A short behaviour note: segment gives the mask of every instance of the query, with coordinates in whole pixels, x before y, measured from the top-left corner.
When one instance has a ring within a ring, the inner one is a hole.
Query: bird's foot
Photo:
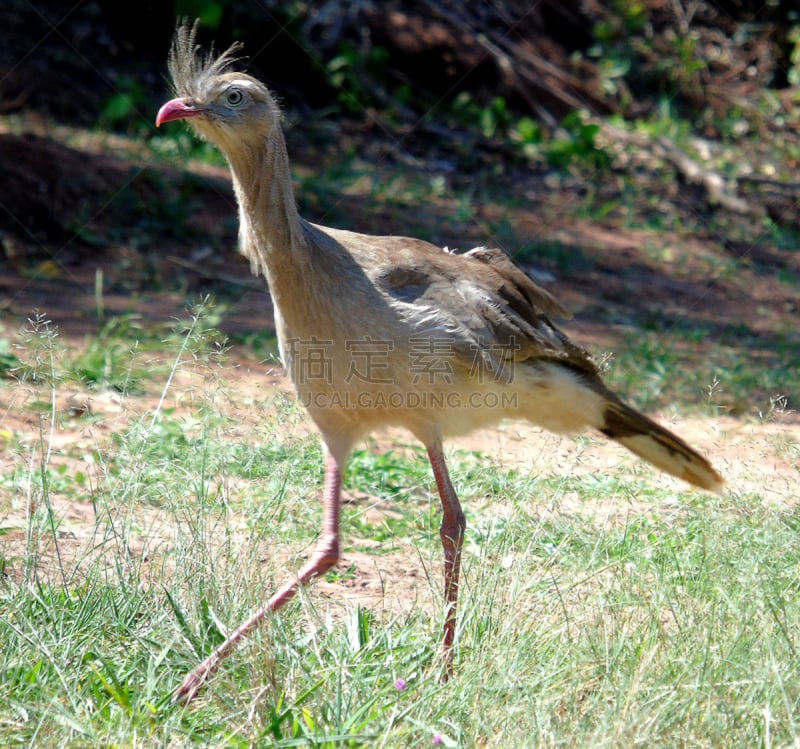
[[[172,701],[175,703],[187,704],[195,698],[202,687],[218,667],[220,660],[216,654],[212,654],[189,673],[185,678],[182,684],[173,694]]]
[[[453,675],[454,669],[454,650],[452,645],[446,642],[444,643],[441,653],[440,670],[440,680],[443,684],[448,682]]]

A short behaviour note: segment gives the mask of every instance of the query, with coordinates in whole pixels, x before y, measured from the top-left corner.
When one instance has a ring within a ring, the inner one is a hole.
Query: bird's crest
[[[202,53],[200,45],[196,44],[196,37],[199,24],[198,19],[190,26],[186,20],[181,20],[174,35],[168,61],[168,67],[175,93],[178,97],[196,98],[201,97],[208,83],[216,76],[224,72],[235,62],[242,57],[236,54],[242,47],[241,43],[236,42],[218,56],[212,46],[207,54]]]

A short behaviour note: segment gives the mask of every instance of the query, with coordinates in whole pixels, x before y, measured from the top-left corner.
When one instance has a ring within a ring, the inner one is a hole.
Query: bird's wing
[[[502,250],[495,248],[478,247],[469,251],[464,256],[478,260],[493,269],[505,282],[505,292],[509,301],[524,317],[528,309],[538,310],[546,314],[557,316],[567,319],[572,317],[570,312],[546,290],[538,285]]]
[[[394,261],[379,269],[373,280],[377,287],[390,296],[396,309],[404,311],[404,317],[412,322],[419,335],[449,336],[461,358],[474,364],[476,352],[491,366],[496,367],[499,361],[532,362],[536,360],[555,361],[593,376],[598,371],[589,354],[571,341],[553,324],[548,315],[554,314],[570,316],[563,306],[549,293],[533,282],[502,250],[479,248],[462,255],[429,252],[427,243],[420,243],[413,252],[395,254]]]

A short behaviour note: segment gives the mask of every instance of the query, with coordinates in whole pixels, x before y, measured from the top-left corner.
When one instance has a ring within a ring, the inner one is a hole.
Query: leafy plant
[[[151,129],[149,123],[150,101],[136,78],[123,74],[116,82],[116,93],[112,94],[106,101],[101,112],[100,121],[101,126],[107,129],[127,131],[134,127],[138,130],[143,129],[142,125],[147,121],[147,130]]]
[[[501,97],[494,97],[485,105],[480,104],[467,90],[458,93],[452,101],[449,107],[449,114],[460,123],[470,128],[476,127],[484,137],[506,137],[512,126],[513,118],[505,98]]]
[[[789,83],[795,86],[800,86],[800,25],[796,25],[791,28],[787,36],[788,41],[792,43],[792,50],[790,54],[790,58],[791,66],[787,75]]]
[[[196,18],[199,19],[203,26],[217,28],[222,19],[225,7],[234,4],[227,0],[174,0],[174,11],[176,17]]]
[[[11,375],[22,366],[20,359],[11,351],[11,340],[4,338],[0,338],[0,377],[7,377]]]
[[[342,42],[339,48],[339,53],[328,61],[325,67],[329,82],[337,90],[337,99],[344,112],[361,115],[366,107],[373,103],[383,104],[387,102],[375,100],[375,89],[365,83],[370,80],[385,81],[388,56],[386,49],[379,46],[370,46],[366,53],[349,42]]]
[[[596,142],[600,127],[597,123],[589,122],[587,113],[580,111],[576,111],[566,116],[561,124],[566,133],[566,137],[557,137],[545,143],[543,147],[548,163],[560,169],[564,169],[573,164],[581,164],[603,169],[608,167],[611,162],[610,158]]]
[[[108,387],[123,393],[135,392],[139,386],[139,380],[142,376],[142,372],[136,370],[137,344],[133,319],[129,316],[111,318],[100,330],[97,336],[88,337],[85,349],[74,359],[67,363],[66,374],[77,379],[81,383],[93,388]]]

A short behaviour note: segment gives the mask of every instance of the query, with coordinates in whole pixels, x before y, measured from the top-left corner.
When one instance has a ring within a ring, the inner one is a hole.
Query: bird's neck
[[[280,280],[294,275],[303,261],[305,246],[303,239],[303,224],[296,207],[285,141],[279,126],[255,147],[241,148],[227,154],[233,176],[234,188],[239,206],[241,250],[250,261],[254,272],[265,274],[275,295],[280,293]]]

